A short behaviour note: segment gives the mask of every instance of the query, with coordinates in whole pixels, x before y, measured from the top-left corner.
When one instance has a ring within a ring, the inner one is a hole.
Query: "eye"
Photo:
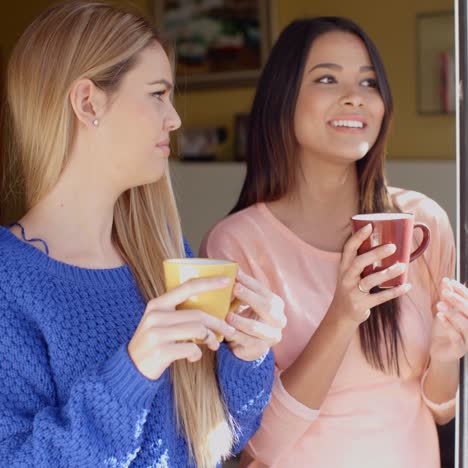
[[[362,81],[361,80],[361,85],[371,88],[378,88],[378,85],[376,79],[372,78],[369,78]]]
[[[156,98],[161,101],[162,101],[162,99],[167,93],[167,89],[163,90],[161,90],[151,93],[151,97],[152,96]]]
[[[330,75],[325,75],[315,80],[316,83],[327,84],[332,84],[337,82],[334,76]]]

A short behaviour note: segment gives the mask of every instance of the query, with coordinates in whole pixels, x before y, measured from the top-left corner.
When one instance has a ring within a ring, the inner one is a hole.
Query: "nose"
[[[362,94],[356,88],[352,87],[349,87],[345,92],[342,97],[341,101],[343,105],[347,106],[356,107],[363,107],[364,105],[364,100]]]
[[[177,112],[172,104],[169,113],[165,120],[165,128],[169,131],[174,131],[181,127],[181,120]]]

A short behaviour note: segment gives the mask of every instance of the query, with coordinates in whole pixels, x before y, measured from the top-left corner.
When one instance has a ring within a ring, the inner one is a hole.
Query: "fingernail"
[[[220,283],[225,285],[229,284],[231,280],[230,279],[229,277],[224,277],[220,278]]]
[[[386,251],[384,252],[392,253],[396,251],[396,245],[394,244],[389,244],[387,245],[386,245],[384,249]]]
[[[409,283],[407,283],[400,286],[400,290],[404,292],[408,292],[412,287],[413,286]]]
[[[442,291],[442,295],[446,297],[453,297],[456,295],[453,292],[447,289],[445,289]]]
[[[372,223],[371,225],[370,223],[366,225],[363,229],[366,231],[368,231],[372,229]]]
[[[445,315],[441,312],[437,312],[436,316],[442,323],[446,328],[448,325],[448,321]]]
[[[445,312],[449,310],[448,309],[447,305],[443,302],[438,302],[436,305],[437,309],[441,312]]]
[[[400,262],[396,263],[394,267],[396,270],[405,271],[407,267],[407,264],[405,263]]]

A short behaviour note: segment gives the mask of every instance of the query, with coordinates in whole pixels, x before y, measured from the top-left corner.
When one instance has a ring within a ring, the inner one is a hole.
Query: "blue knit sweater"
[[[186,442],[176,429],[172,388],[168,369],[159,379],[152,381],[140,374],[128,356],[127,346],[146,307],[129,267],[101,270],[83,269],[55,261],[37,248],[18,239],[8,229],[0,228],[0,467],[80,467],[190,467]],[[217,353],[217,373],[220,387],[228,408],[239,427],[239,441],[233,451],[239,451],[258,428],[262,412],[269,400],[273,377],[273,361],[271,352],[263,359],[253,362],[239,361],[223,343]]]

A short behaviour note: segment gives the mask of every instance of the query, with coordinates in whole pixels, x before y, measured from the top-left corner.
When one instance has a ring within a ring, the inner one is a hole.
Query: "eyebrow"
[[[309,71],[310,72],[316,69],[321,68],[331,69],[333,70],[340,71],[344,70],[342,66],[334,63],[319,63],[311,68]],[[360,72],[362,72],[375,71],[374,67],[370,65],[365,65],[360,67]]]
[[[173,84],[168,81],[164,79],[159,79],[161,80],[156,80],[149,83],[147,84],[150,85],[163,84],[169,89],[167,90],[172,90],[173,88]]]

